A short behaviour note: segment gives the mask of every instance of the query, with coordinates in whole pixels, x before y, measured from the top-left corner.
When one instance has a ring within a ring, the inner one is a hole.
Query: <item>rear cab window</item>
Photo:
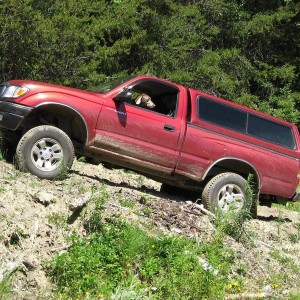
[[[197,113],[200,120],[232,130],[265,141],[290,149],[295,149],[296,146],[292,128],[283,124],[268,119],[255,114],[217,101],[203,96],[197,97]]]

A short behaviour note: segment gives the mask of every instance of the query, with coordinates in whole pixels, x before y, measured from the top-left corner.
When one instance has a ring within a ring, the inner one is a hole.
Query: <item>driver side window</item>
[[[164,84],[152,81],[143,81],[130,88],[130,91],[132,95],[131,102],[128,102],[132,105],[158,113],[174,118],[177,112],[178,90],[171,86]]]

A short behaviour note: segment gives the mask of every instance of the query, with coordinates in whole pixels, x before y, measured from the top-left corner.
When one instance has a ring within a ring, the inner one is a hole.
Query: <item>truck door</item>
[[[143,82],[132,88],[131,87],[132,101],[128,102],[113,101],[112,99],[106,99],[99,118],[96,131],[95,146],[109,151],[136,159],[138,164],[145,162],[170,169],[170,173],[174,169],[176,162],[182,128],[181,121],[180,105],[178,103],[179,91],[174,87],[166,87],[158,85],[157,82]],[[142,101],[134,102],[139,97],[144,94],[145,90],[150,97],[154,106],[148,108]],[[168,110],[165,104],[168,100],[173,103],[173,111]],[[151,92],[153,88],[156,92]]]

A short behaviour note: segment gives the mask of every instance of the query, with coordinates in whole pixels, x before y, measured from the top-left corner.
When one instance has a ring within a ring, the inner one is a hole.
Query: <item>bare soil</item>
[[[73,204],[91,197],[92,191],[97,192],[105,190],[109,195],[109,200],[106,204],[106,214],[112,214],[138,222],[143,226],[159,229],[163,233],[194,237],[201,243],[208,243],[216,229],[208,217],[195,207],[188,194],[174,196],[160,193],[160,183],[154,181],[140,175],[120,169],[108,169],[101,165],[93,165],[76,161],[71,172],[65,180],[59,181],[41,180],[34,176],[17,171],[12,164],[0,160],[0,276],[12,269],[17,268],[12,277],[14,299],[52,299],[52,286],[45,272],[44,262],[56,255],[67,250],[69,245],[67,237],[74,232],[84,236],[85,232],[82,221],[87,210],[92,208],[92,202],[88,202],[85,209],[72,211]],[[229,236],[224,244],[234,251],[236,258],[232,268],[232,278],[237,275],[241,276],[245,282],[243,289],[237,292],[243,297],[248,294],[257,295],[266,292],[274,299],[289,299],[289,292],[298,290],[299,281],[300,255],[299,231],[297,227],[299,220],[299,213],[282,209],[259,206],[257,219],[247,221],[246,227],[249,237],[248,242],[237,242]],[[132,205],[124,205],[124,201],[132,201]]]

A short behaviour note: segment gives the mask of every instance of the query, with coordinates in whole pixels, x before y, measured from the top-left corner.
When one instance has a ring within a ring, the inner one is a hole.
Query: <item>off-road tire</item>
[[[202,193],[202,202],[205,208],[213,212],[218,211],[226,211],[230,204],[227,205],[226,203],[222,206],[220,206],[220,203],[227,202],[222,199],[230,199],[232,206],[235,204],[233,199],[236,197],[237,210],[241,209],[244,207],[246,199],[246,189],[247,181],[241,176],[235,173],[227,172],[216,175],[210,180],[205,187]],[[236,195],[242,195],[243,199],[243,204],[240,200],[241,197]],[[227,188],[229,191],[228,193]]]
[[[72,142],[66,133],[55,127],[46,125],[42,125],[33,128],[24,134],[17,145],[16,154],[16,160],[17,166],[20,170],[29,172],[43,179],[54,179],[62,176],[62,173],[66,173],[71,167],[75,156]]]

